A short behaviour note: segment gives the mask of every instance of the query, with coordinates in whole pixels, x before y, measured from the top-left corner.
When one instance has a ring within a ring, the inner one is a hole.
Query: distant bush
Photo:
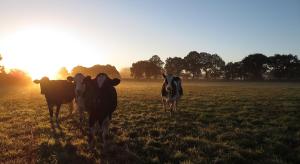
[[[30,77],[24,72],[20,70],[16,69],[13,69],[8,72],[10,73],[2,72],[0,74],[0,87],[15,86],[21,86],[30,84],[32,81]]]
[[[75,66],[71,71],[71,75],[73,76],[78,73],[81,73],[85,75],[89,75],[93,77],[97,76],[100,73],[105,73],[112,78],[121,78],[120,74],[116,68],[114,67],[116,66],[108,65],[95,65],[91,67]]]

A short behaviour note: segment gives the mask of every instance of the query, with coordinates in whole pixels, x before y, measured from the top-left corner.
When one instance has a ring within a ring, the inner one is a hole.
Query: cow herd
[[[59,125],[59,112],[62,104],[69,104],[70,108],[70,115],[73,110],[73,101],[75,98],[75,103],[80,115],[80,121],[81,127],[83,122],[83,113],[88,112],[88,124],[89,128],[88,139],[89,145],[93,147],[94,141],[95,126],[97,123],[100,127],[102,132],[102,139],[105,145],[106,145],[110,122],[112,118],[112,113],[116,110],[117,104],[117,93],[115,87],[120,83],[120,79],[116,78],[112,79],[105,73],[100,73],[94,78],[78,73],[73,77],[69,76],[66,80],[50,80],[49,78],[45,77],[39,80],[34,80],[34,83],[40,84],[41,95],[44,95],[47,103],[50,116],[51,123],[53,119],[53,108],[56,107],[55,118],[57,125]],[[167,107],[170,109],[171,115],[175,109],[176,111],[178,101],[183,94],[183,91],[181,85],[181,79],[178,77],[163,74],[164,80],[162,87],[161,93],[164,110],[166,111]]]

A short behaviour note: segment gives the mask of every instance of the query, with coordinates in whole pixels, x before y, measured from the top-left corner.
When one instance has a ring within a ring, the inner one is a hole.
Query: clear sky
[[[269,55],[276,53],[287,53],[300,54],[300,0],[164,0],[80,0],[0,0],[0,52],[4,58],[3,62],[10,67],[31,67],[27,70],[39,69],[44,66],[58,67],[64,65],[70,68],[78,64],[88,66],[98,63],[115,65],[117,68],[128,67],[135,61],[149,58],[155,54],[159,55],[163,60],[170,56],[184,57],[188,52],[193,50],[219,54],[227,62],[240,60],[248,54],[259,52]],[[29,62],[28,58],[35,59]]]

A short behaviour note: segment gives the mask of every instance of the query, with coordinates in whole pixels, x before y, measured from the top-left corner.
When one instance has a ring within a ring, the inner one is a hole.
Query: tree
[[[270,72],[273,78],[278,79],[289,79],[296,78],[297,76],[298,71],[297,70],[297,66],[299,62],[297,56],[292,54],[286,55],[275,54],[274,56],[270,56],[268,62],[268,66],[270,70]]]
[[[147,66],[148,64],[148,68],[147,68],[150,74],[150,77],[154,77],[154,79],[155,79],[160,76],[163,69],[163,65],[164,63],[160,58],[158,55],[156,55],[152,56],[149,60],[150,64],[148,62]]]
[[[132,67],[130,68],[131,74],[131,76],[135,78],[136,79],[140,79],[144,77],[144,71],[145,73],[143,66],[144,68],[144,62],[146,61],[139,61],[137,62],[132,64]]]
[[[120,70],[120,74],[122,78],[127,78],[125,79],[131,78],[131,73],[130,68],[123,68]]]
[[[203,53],[200,53],[201,61],[201,65],[204,67],[202,68],[205,73],[205,78],[208,79],[212,78],[215,79],[222,76],[220,75],[223,75],[223,71],[225,66],[225,63],[221,57],[216,54],[211,55],[211,54],[205,52],[201,52]]]
[[[5,74],[5,67],[1,65],[0,66],[0,74]],[[1,53],[0,55],[0,61],[3,59]]]
[[[120,74],[114,66],[110,65],[95,65],[91,67],[89,67],[77,66],[73,68],[71,72],[72,76],[73,76],[78,73],[83,73],[81,74],[88,75],[94,77],[95,77],[100,73],[105,73],[112,78],[120,78]]]
[[[254,54],[249,55],[242,60],[243,69],[245,74],[244,75],[247,79],[256,80],[262,80],[263,78],[263,74],[266,72],[267,68],[268,59],[265,55],[258,53]]]
[[[137,61],[136,63],[133,63],[131,69],[130,67],[131,75],[131,76],[137,79],[145,78],[149,79],[153,77],[153,78],[157,79],[156,78],[161,75],[162,69],[162,65],[164,64],[159,57],[160,56],[154,55],[148,60]]]
[[[31,83],[32,82],[31,79],[28,74],[21,70],[17,69],[10,69],[8,73],[6,74],[0,74],[0,86],[10,86],[23,85],[27,85]]]
[[[70,75],[67,69],[65,68],[67,67],[62,67],[57,73],[57,79],[64,79],[64,80]]]
[[[201,76],[201,69],[202,67],[200,54],[196,51],[190,51],[188,55],[184,57],[184,63],[186,64],[185,66],[185,70],[191,73],[192,75],[193,80],[196,76],[197,77]]]
[[[162,68],[164,63],[160,58],[158,55],[153,55],[149,60],[150,62],[154,64],[158,67]]]
[[[184,59],[183,59],[179,57],[173,57],[175,58],[170,57],[168,58],[167,58],[165,63],[165,67],[164,67],[167,73],[171,73],[175,75],[180,76],[181,72],[183,71],[185,67],[185,63]]]
[[[243,75],[242,64],[241,62],[229,62],[225,67],[224,69],[225,73],[225,78],[229,80],[242,79],[243,79]]]

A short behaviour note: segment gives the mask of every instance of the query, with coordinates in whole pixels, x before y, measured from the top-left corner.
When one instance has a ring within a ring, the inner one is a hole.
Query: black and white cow
[[[89,111],[89,126],[90,132],[89,130],[88,140],[91,147],[94,142],[95,123],[98,123],[102,130],[102,137],[105,146],[106,144],[106,138],[108,134],[109,126],[110,122],[112,118],[112,113],[116,110],[117,104],[117,94],[116,90],[114,86],[116,86],[120,83],[120,79],[112,79],[108,77],[106,73],[100,73],[93,79],[89,76],[84,79],[83,83],[85,86],[85,90],[83,94],[85,102],[85,106]]]
[[[40,80],[34,80],[34,83],[39,84],[40,84],[40,88],[41,92],[45,97],[48,107],[50,116],[50,120],[52,123],[53,113],[53,107],[56,106],[56,114],[55,112],[56,119],[57,125],[58,123],[58,117],[61,105],[64,104],[69,104],[70,108],[70,114],[72,113],[73,109],[73,100],[75,96],[75,94],[74,90],[75,86],[72,82],[65,80],[51,80],[50,81],[48,77],[44,77]]]
[[[83,81],[85,78],[84,74],[78,73],[73,77],[69,76],[68,78],[67,76],[68,81],[73,81],[75,85],[75,100],[76,106],[79,112],[80,116],[80,122],[82,125],[83,117],[83,112],[87,110],[85,107],[85,99],[83,94],[85,91],[85,84],[84,86]]]
[[[164,80],[161,91],[162,101],[163,107],[166,112],[166,110],[167,106],[170,110],[171,114],[175,111],[177,110],[177,105],[180,98],[183,94],[183,90],[181,84],[181,79],[178,77],[174,76],[170,74],[167,75],[163,74]]]

